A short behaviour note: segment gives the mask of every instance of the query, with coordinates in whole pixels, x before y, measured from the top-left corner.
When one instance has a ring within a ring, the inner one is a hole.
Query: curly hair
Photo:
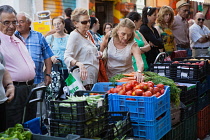
[[[117,33],[120,27],[126,27],[132,30],[133,30],[131,38],[128,40],[128,43],[132,42],[134,40],[135,34],[135,25],[133,21],[128,18],[124,18],[126,19],[121,20],[119,24],[112,30],[112,35],[111,36],[115,38],[119,36],[118,35]]]
[[[88,12],[89,11],[83,8],[77,8],[72,12],[71,17],[71,19],[74,23],[74,21],[78,22],[79,21],[79,17],[82,15],[89,15]]]
[[[174,20],[174,13],[173,9],[169,6],[162,6],[159,11],[158,14],[158,16],[156,21],[160,26],[164,26],[162,25],[166,24],[164,20],[164,15],[168,14],[168,12],[171,16],[171,17],[168,23],[169,28],[171,28],[172,24]]]

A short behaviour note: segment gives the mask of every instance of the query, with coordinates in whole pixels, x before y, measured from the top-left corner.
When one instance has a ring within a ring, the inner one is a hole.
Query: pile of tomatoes
[[[154,96],[158,97],[162,95],[162,93],[163,95],[165,91],[164,89],[164,85],[162,84],[157,84],[155,88],[154,85],[155,84],[151,81],[138,83],[137,81],[132,81],[128,82],[128,83],[116,86],[116,88],[112,88],[108,91],[107,92],[108,94],[113,93],[118,93],[118,95],[122,95],[137,96],[143,96],[147,97]]]

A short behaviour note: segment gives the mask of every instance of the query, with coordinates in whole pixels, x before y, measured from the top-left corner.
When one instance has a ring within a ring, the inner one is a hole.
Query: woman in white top
[[[109,35],[105,36],[105,38],[101,48],[101,51],[103,51],[105,47],[108,47],[108,52],[107,50],[108,58],[106,67],[107,71],[107,75],[109,79],[115,75],[117,74],[128,73],[133,72],[134,70],[132,66],[132,56],[134,56],[135,57],[138,70],[135,74],[135,77],[138,82],[142,82],[143,80],[142,72],[144,69],[144,64],[141,57],[141,51],[138,47],[134,40],[135,34],[135,26],[134,22],[127,18],[125,18],[112,30],[111,37],[112,37],[110,41],[108,41],[109,39]]]
[[[94,45],[87,34],[88,29],[89,31],[90,23],[90,17],[87,10],[83,8],[77,8],[72,12],[71,17],[71,19],[73,22],[76,28],[75,30],[71,32],[67,43],[66,50],[64,56],[64,61],[67,66],[68,69],[73,66],[78,66],[80,70],[80,77],[83,82],[83,84],[87,90],[91,89],[92,85],[97,82],[98,73],[99,69],[99,64],[97,47]]]

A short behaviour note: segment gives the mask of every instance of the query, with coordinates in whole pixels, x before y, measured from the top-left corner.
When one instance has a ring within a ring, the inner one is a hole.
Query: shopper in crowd
[[[103,35],[101,37],[103,42],[104,37],[108,32],[112,30],[113,26],[112,23],[107,23],[109,22],[103,24]]]
[[[7,69],[8,70],[11,76],[13,83],[15,86],[15,95],[13,100],[7,104],[6,105],[7,115],[6,120],[7,118],[7,127],[12,127],[16,124],[21,122],[23,115],[23,113],[24,105],[28,96],[30,92],[33,87],[33,83],[35,75],[35,65],[26,47],[22,41],[14,35],[15,30],[18,23],[16,17],[16,12],[11,6],[7,5],[3,5],[1,6],[0,7],[0,30],[1,44],[0,51],[4,57],[6,70]],[[33,105],[35,104],[30,104],[27,108],[26,121],[32,119],[36,117],[36,106]]]
[[[0,82],[1,80],[0,85],[0,115],[1,113],[0,118],[0,132],[1,132],[5,131],[6,127],[6,104],[8,101],[8,103],[13,100],[14,96],[15,87],[14,87],[12,79],[9,73],[5,68],[5,62],[3,56],[0,51]]]
[[[72,10],[71,8],[67,8],[64,10],[65,14],[65,29],[67,30],[67,34],[70,34],[75,28],[71,20],[71,16]]]
[[[210,46],[210,30],[204,24],[205,17],[203,13],[199,12],[200,13],[196,13],[195,18],[194,17],[195,22],[189,29],[189,33],[192,51],[192,56],[195,57],[204,57],[209,55],[208,49]]]
[[[144,66],[143,61],[141,57],[141,51],[138,46],[136,42],[134,41],[135,33],[135,25],[133,21],[127,18],[125,18],[113,29],[111,35],[111,39],[109,39],[109,35],[105,36],[105,38],[101,47],[102,47],[101,50],[106,52],[105,48],[107,47],[107,63],[106,65],[107,75],[109,79],[117,74],[128,73],[133,72],[134,70],[132,66],[132,56],[134,56],[136,60],[137,69],[138,69],[135,75],[136,80],[139,82],[143,81],[143,77],[142,72],[144,70]]]
[[[151,43],[151,50],[145,53],[148,65],[150,66],[150,64],[154,63],[155,60],[157,56],[164,47],[163,41],[158,32],[154,26],[156,19],[157,8],[153,7],[144,7],[142,13],[142,19],[143,23],[141,27],[140,26],[140,31],[146,40],[146,41]]]
[[[95,83],[97,82],[99,67],[98,53],[97,48],[92,42],[87,34],[88,31],[90,27],[90,17],[87,10],[83,8],[76,8],[72,13],[71,18],[76,28],[74,31],[72,31],[67,42],[66,51],[65,49],[64,57],[65,65],[66,63],[68,69],[73,66],[78,66],[80,70],[80,77],[83,82],[83,84],[87,90],[90,90]]]
[[[17,22],[18,20],[17,31],[14,33],[19,36],[20,36],[23,41],[24,41],[29,52],[34,62],[36,67],[35,72],[36,70],[36,75],[34,79],[34,84],[38,84],[42,82],[44,82],[46,86],[50,84],[51,82],[51,73],[52,65],[51,58],[53,55],[53,54],[43,35],[39,32],[35,31],[30,28],[31,24],[31,19],[30,17],[27,13],[23,12],[22,12],[17,14]],[[43,67],[45,64],[46,69],[45,70],[45,74],[43,71]]]
[[[64,54],[66,47],[67,42],[69,35],[65,33],[65,24],[64,19],[60,16],[52,19],[52,24],[54,27],[56,31],[57,32],[53,34],[46,37],[46,40],[54,54],[55,55],[51,57],[51,59],[54,64],[59,63],[61,62],[57,59],[60,59],[62,61],[63,69],[62,67],[64,74],[64,78],[65,80],[68,76],[68,71],[66,66],[64,62]]]
[[[174,13],[173,9],[169,6],[162,6],[159,11],[158,14],[157,21],[156,19],[156,24],[155,28],[156,28],[163,41],[164,45],[164,51],[168,53],[170,56],[175,49],[174,38],[174,37],[172,33],[172,26],[174,19]]]
[[[172,26],[172,31],[175,38],[176,48],[178,50],[186,50],[187,52],[187,56],[190,57],[191,57],[192,53],[190,46],[189,35],[189,28],[188,24],[187,19],[189,12],[190,4],[188,3],[184,0],[181,0],[176,3],[176,6],[178,13],[174,18],[174,22]]]
[[[130,12],[126,17],[132,20],[135,24],[135,36],[134,38],[137,43],[138,46],[142,53],[141,56],[144,63],[144,70],[148,70],[149,67],[148,66],[146,59],[146,55],[144,53],[149,51],[150,50],[151,50],[150,44],[148,44],[148,43],[143,36],[139,31],[141,24],[142,26],[142,22],[141,15],[137,12]],[[134,56],[132,56],[132,60],[134,69],[136,72],[138,69],[136,63],[136,58],[135,60]]]
[[[94,40],[94,43],[98,49],[99,51],[100,49],[100,45],[102,42],[101,35],[98,33],[97,32],[100,28],[99,20],[95,17],[90,17],[91,20],[89,33],[91,34]]]

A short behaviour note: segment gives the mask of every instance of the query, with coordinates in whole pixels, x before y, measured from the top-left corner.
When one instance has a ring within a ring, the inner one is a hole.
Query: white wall
[[[76,0],[76,8],[82,8],[89,9],[89,0]]]

